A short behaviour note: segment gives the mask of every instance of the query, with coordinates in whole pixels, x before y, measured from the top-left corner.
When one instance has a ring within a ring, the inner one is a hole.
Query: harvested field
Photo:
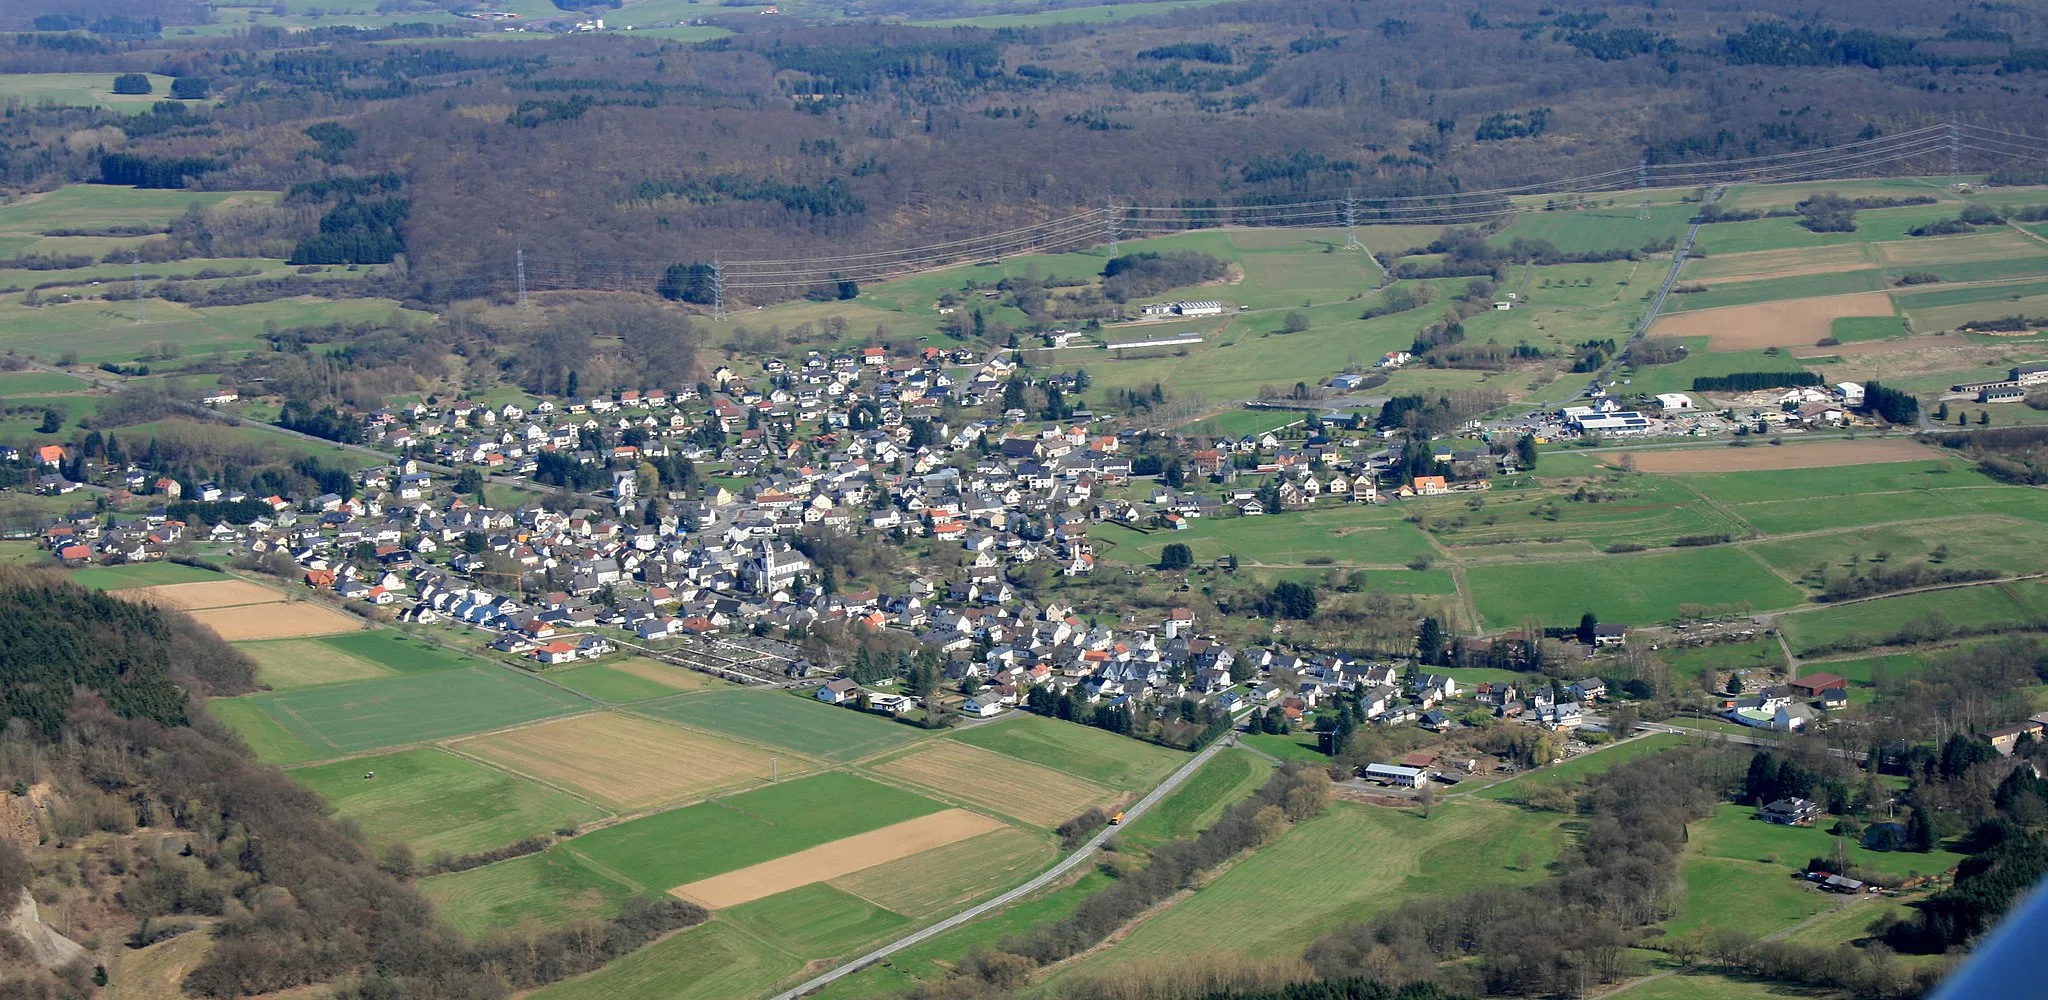
[[[1694,282],[1711,287],[1765,279],[1839,273],[1869,269],[1869,264],[1859,261],[1839,264],[1811,264],[1798,266],[1776,267],[1766,271],[1715,276],[1702,276],[1690,279]],[[1777,253],[1777,251],[1766,251],[1763,253]]]
[[[998,820],[962,809],[950,809],[835,841],[671,889],[671,894],[714,910],[734,906],[813,883],[828,881],[996,830],[1004,825]]]
[[[1018,882],[1050,863],[1058,854],[1051,840],[1009,826],[903,859],[875,866],[832,881],[831,885],[893,911],[915,918],[946,912]]]
[[[1949,264],[2034,256],[2040,253],[2040,244],[2013,230],[2001,230],[1996,232],[1941,238],[1924,238],[1874,244],[1886,265],[1899,266]]]
[[[1942,458],[1938,452],[1909,439],[1887,440],[1832,441],[1822,443],[1740,448],[1727,447],[1601,454],[1602,460],[1618,466],[1624,454],[1633,455],[1637,472],[1670,473],[1736,472],[1817,468]]]
[[[944,739],[875,767],[875,771],[921,785],[1016,818],[1035,826],[1051,828],[1093,806],[1106,806],[1118,796],[1114,790],[1059,771],[1011,758],[999,753]]]
[[[1833,246],[1756,251],[1696,258],[1688,264],[1683,279],[1711,284],[1719,280],[1742,280],[1852,270],[1869,267],[1873,263],[1862,244],[1842,244]]]
[[[1890,297],[1884,292],[1861,292],[1844,295],[1823,296],[1705,309],[1662,316],[1657,320],[1651,335],[1659,337],[1707,336],[1712,351],[1730,351],[1770,347],[1811,345],[1832,335],[1832,320],[1843,317],[1894,315]]]
[[[258,664],[260,680],[274,689],[295,688],[388,676],[395,672],[380,664],[353,655],[319,641],[309,640],[282,640],[244,644],[238,647]]]
[[[583,792],[593,798],[629,810],[706,795],[770,777],[772,765],[769,752],[666,724],[614,713],[595,713],[463,740],[451,745],[452,749],[492,761],[513,771]],[[805,770],[804,762],[784,757],[778,768],[785,775]]]
[[[283,602],[286,596],[270,588],[238,580],[211,581],[171,584],[117,591],[118,596],[145,601],[166,608],[186,611]]]
[[[188,612],[197,621],[211,628],[224,639],[230,641],[294,638],[352,632],[368,626],[363,620],[312,602],[279,603],[212,608]]]

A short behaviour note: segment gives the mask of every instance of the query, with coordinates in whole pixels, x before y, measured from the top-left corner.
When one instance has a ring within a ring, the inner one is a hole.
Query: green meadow
[[[439,748],[422,748],[294,769],[291,778],[325,797],[342,817],[356,820],[375,843],[406,843],[424,858],[439,852],[463,854],[504,845],[525,837],[601,818],[606,811],[568,794]]]
[[[1484,620],[1494,628],[1514,627],[1531,618],[1546,623],[1573,622],[1590,610],[1603,621],[1648,624],[1676,618],[1681,604],[1753,608],[1760,611],[1795,606],[1804,597],[1740,548],[1718,546],[1579,561],[1537,562],[1474,565],[1466,570],[1472,598]]]
[[[637,710],[696,728],[786,748],[809,755],[844,762],[868,756],[924,738],[925,732],[847,707],[825,705],[809,698],[778,691],[734,689],[684,695],[641,705]]]
[[[1093,727],[1022,713],[1014,713],[1000,722],[956,732],[951,739],[1044,766],[1114,788],[1129,790],[1150,789],[1188,759],[1184,753],[1117,736]]]
[[[656,892],[937,811],[946,807],[916,794],[843,772],[828,772],[603,828],[573,840],[566,849],[633,882],[643,891]]]
[[[267,762],[291,763],[479,732],[556,716],[594,707],[590,702],[533,678],[496,666],[475,666],[246,696],[213,701],[213,711],[251,742]]]

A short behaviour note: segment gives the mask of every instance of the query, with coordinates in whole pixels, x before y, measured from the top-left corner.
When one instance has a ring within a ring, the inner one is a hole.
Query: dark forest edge
[[[0,839],[0,892],[59,885],[66,858],[83,859],[105,875],[88,881],[88,893],[113,916],[108,931],[145,943],[180,931],[212,934],[213,949],[181,982],[185,993],[218,1000],[322,983],[340,998],[421,997],[490,1000],[587,972],[670,932],[702,923],[707,912],[674,898],[635,897],[611,920],[577,920],[547,930],[499,932],[472,942],[447,926],[405,880],[415,866],[407,850],[376,857],[358,833],[330,819],[326,804],[275,768],[255,763],[246,747],[205,712],[204,696],[240,694],[254,687],[254,664],[186,616],[80,589],[52,572],[0,566],[0,704],[13,720],[0,740],[0,787],[47,787],[49,825],[39,845]],[[35,1000],[95,996],[107,975],[82,960],[50,972],[24,972],[7,962],[0,995]],[[142,833],[177,831],[183,851]]]

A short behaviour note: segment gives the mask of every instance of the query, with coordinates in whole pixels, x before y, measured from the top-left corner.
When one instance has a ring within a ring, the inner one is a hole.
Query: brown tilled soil
[[[1637,471],[1648,473],[1704,473],[1782,470],[1911,461],[1942,457],[1939,452],[1906,438],[1876,440],[1834,441],[1776,446],[1729,447],[1632,452]],[[1624,453],[1602,453],[1601,460],[1619,467]]]
[[[1810,346],[1832,334],[1832,320],[1844,317],[1893,316],[1891,298],[1884,292],[1865,292],[1704,309],[1661,316],[1655,324],[1651,335],[1661,337],[1709,336],[1711,351],[1752,350],[1775,346]]]

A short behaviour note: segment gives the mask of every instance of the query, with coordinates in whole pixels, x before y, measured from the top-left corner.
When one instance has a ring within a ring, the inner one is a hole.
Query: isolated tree
[[[1183,543],[1168,543],[1162,550],[1159,566],[1164,570],[1183,570],[1193,567],[1194,561],[1190,547]]]
[[[1582,615],[1577,630],[1577,638],[1580,643],[1586,645],[1593,645],[1596,638],[1598,621],[1593,612],[1589,611]]]
[[[1933,420],[1940,422],[1946,422],[1949,417],[1949,409],[1948,405],[1945,401],[1938,404],[1932,416]]]
[[[458,474],[455,486],[457,493],[472,494],[482,497],[485,484],[485,478],[479,470],[465,467]]]
[[[1294,334],[1308,330],[1310,325],[1306,314],[1299,311],[1289,311],[1284,315],[1282,325],[1279,332],[1283,334]]]
[[[1523,470],[1532,470],[1537,466],[1538,458],[1538,451],[1534,436],[1525,434],[1518,438],[1515,446],[1516,462]]]
[[[1441,660],[1443,639],[1440,624],[1434,616],[1423,617],[1418,631],[1417,646],[1418,657],[1424,665],[1438,665]]]

